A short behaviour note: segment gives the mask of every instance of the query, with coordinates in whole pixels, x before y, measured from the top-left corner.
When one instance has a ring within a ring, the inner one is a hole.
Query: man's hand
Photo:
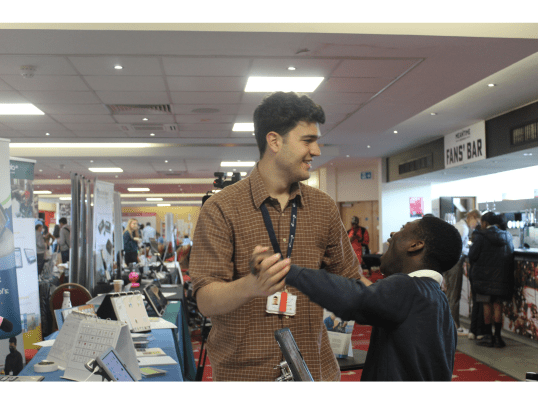
[[[285,277],[290,268],[291,260],[287,259],[281,260],[281,254],[271,254],[268,247],[256,246],[249,262],[250,269],[252,274],[251,286],[253,294],[257,297],[262,297],[269,296],[284,288],[285,284]]]

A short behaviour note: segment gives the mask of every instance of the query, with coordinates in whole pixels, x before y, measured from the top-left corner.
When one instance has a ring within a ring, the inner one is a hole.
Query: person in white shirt
[[[142,241],[146,247],[150,247],[150,238],[156,238],[156,230],[152,227],[150,222],[147,222],[146,225],[142,231]]]
[[[473,210],[467,213],[465,218],[459,221],[454,225],[459,232],[462,240],[462,252],[459,260],[453,268],[443,274],[445,284],[447,288],[446,292],[452,316],[458,330],[459,335],[467,334],[467,330],[463,329],[460,325],[459,316],[461,292],[462,288],[463,271],[463,267],[465,260],[469,253],[469,248],[468,244],[470,235],[480,221],[481,213],[477,210]]]

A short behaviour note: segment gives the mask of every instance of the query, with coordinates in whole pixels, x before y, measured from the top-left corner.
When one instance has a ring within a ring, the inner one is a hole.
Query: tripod
[[[208,337],[209,333],[211,330],[211,324],[206,317],[202,317],[202,326],[201,330],[202,342],[200,349],[200,353],[197,370],[196,374],[195,381],[202,381],[205,365],[207,355],[207,351],[204,347]]]

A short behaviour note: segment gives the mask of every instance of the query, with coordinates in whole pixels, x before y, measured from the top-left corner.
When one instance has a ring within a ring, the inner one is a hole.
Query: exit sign
[[[370,171],[366,172],[361,172],[361,180],[372,179],[372,172]]]

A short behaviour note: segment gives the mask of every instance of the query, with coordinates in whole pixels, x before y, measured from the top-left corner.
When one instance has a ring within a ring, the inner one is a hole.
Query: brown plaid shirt
[[[256,298],[232,312],[211,317],[212,329],[207,342],[208,353],[213,371],[213,379],[219,381],[274,381],[280,374],[280,370],[274,368],[284,359],[274,336],[274,330],[289,327],[315,381],[340,379],[339,367],[329,344],[328,335],[322,319],[323,309],[293,287],[288,287],[288,291],[297,296],[296,315],[289,317],[265,313],[267,298]],[[260,209],[263,202],[267,206],[282,253],[286,255],[291,219],[291,206],[289,202],[282,212],[279,202],[268,194],[256,166],[248,178],[226,188],[206,201],[202,209],[195,230],[189,271],[194,283],[194,292],[213,282],[230,282],[250,274],[249,260],[256,245],[272,247]],[[336,204],[328,195],[314,188],[299,183],[292,187],[290,200],[299,195],[296,234],[291,258],[293,264],[314,269],[324,267],[327,271],[351,278],[359,278],[359,264],[341,220]]]

